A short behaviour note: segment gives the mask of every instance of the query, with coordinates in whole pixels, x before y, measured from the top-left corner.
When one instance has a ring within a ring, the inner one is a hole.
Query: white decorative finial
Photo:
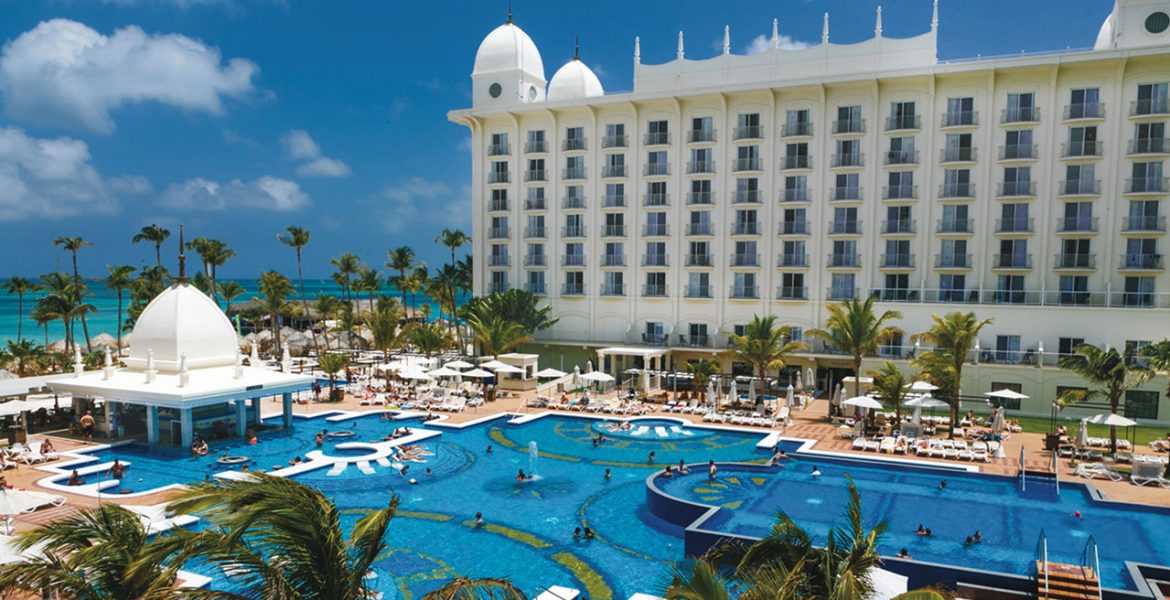
[[[640,37],[636,36],[635,39],[634,56],[635,64],[640,64]]]
[[[778,19],[774,17],[772,27],[771,45],[772,49],[779,49],[779,43]]]
[[[105,367],[111,367],[113,363],[112,362],[111,348],[107,345],[104,349],[104,363],[103,363]]]
[[[149,384],[154,382],[156,373],[153,349],[148,349],[147,353],[146,368],[145,372],[146,382]]]
[[[938,25],[938,0],[934,0],[933,4],[933,8],[931,26],[932,31],[937,31]]]
[[[243,358],[242,354],[237,350],[235,357],[235,365],[233,377],[238,380],[243,378]]]
[[[81,353],[80,346],[75,343],[74,348],[74,360],[73,365],[75,377],[81,377],[84,370],[84,365]]]
[[[684,32],[680,31],[678,37],[677,59],[681,61],[684,57],[684,40],[683,33]]]
[[[881,38],[882,34],[883,27],[882,26],[882,9],[881,5],[878,5],[876,12],[875,37]]]
[[[283,349],[281,364],[281,371],[286,374],[291,373],[292,362],[289,349],[286,345]]]
[[[112,377],[115,370],[113,366],[112,356],[110,347],[107,345],[105,348],[104,355],[103,378],[108,380]]]
[[[723,48],[723,54],[726,55],[730,54],[730,40],[729,25],[725,25],[724,31]]]
[[[824,12],[823,22],[822,43],[825,44],[829,43],[829,12]]]
[[[250,366],[255,367],[259,366],[260,361],[258,351],[258,342],[253,340],[251,347],[250,362]]]
[[[179,363],[179,387],[187,387],[189,383],[189,371],[186,353],[181,353]]]

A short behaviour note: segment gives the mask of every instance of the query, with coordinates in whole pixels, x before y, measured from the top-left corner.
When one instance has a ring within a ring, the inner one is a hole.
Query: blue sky
[[[329,258],[349,250],[380,267],[388,248],[407,244],[434,265],[447,253],[431,241],[444,226],[469,229],[469,148],[464,128],[446,121],[446,111],[470,105],[470,71],[478,43],[505,18],[506,0],[404,2],[389,0],[0,0],[0,232],[0,275],[35,275],[69,263],[50,241],[57,235],[79,235],[96,242],[82,254],[83,270],[97,275],[113,262],[140,265],[152,259],[152,248],[130,245],[130,238],[143,224],[156,223],[226,240],[239,254],[221,270],[221,277],[250,277],[269,267],[292,272],[293,256],[274,239],[290,223],[310,228],[314,237],[306,253],[305,276],[327,275]],[[732,1],[682,0],[570,2],[514,0],[514,17],[541,49],[548,77],[572,55],[574,35],[581,35],[582,55],[611,93],[632,89],[632,39],[639,34],[645,64],[672,60],[679,30],[685,31],[688,59],[717,54],[724,24],[730,25],[733,51],[742,53],[779,18],[781,32],[796,42],[819,42],[822,13],[830,12],[833,42],[859,41],[873,34],[875,0]],[[1091,46],[1112,0],[942,0],[939,57],[945,59]],[[884,34],[891,37],[913,36],[929,28],[931,0],[885,0]]]

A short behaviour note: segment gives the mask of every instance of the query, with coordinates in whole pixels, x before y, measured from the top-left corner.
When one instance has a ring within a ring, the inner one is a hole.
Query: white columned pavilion
[[[115,367],[107,351],[106,366],[100,371],[85,372],[76,368],[74,375],[48,383],[54,391],[71,393],[76,398],[102,399],[108,412],[115,406],[121,411],[120,423],[132,431],[143,431],[149,443],[190,446],[197,435],[210,440],[242,436],[261,425],[262,398],[280,396],[283,415],[281,426],[291,427],[293,394],[312,388],[313,377],[289,372],[244,365],[234,328],[218,305],[181,278],[152,301],[139,316],[131,336],[132,342],[124,367]]]

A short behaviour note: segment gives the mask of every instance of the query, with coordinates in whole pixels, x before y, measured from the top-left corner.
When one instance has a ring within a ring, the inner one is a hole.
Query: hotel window
[[[490,250],[489,263],[492,266],[508,266],[508,244],[491,244]]]
[[[761,201],[759,189],[759,179],[754,178],[737,178],[735,183],[736,187],[734,198],[734,203],[757,203]]]
[[[713,153],[711,148],[693,148],[691,151],[691,161],[688,167],[688,173],[711,173],[714,169],[714,164],[712,158]]]
[[[667,235],[667,212],[648,212],[646,215],[646,223],[644,235],[661,236]]]
[[[702,210],[690,211],[688,233],[690,235],[713,235],[713,231],[711,225],[710,211]]]
[[[1020,275],[1001,275],[997,277],[996,300],[1001,303],[1008,303],[1021,304],[1025,302],[1025,278]]]
[[[652,151],[647,153],[646,175],[665,175],[669,173],[668,160],[668,151]]]
[[[735,134],[736,139],[754,139],[762,137],[762,131],[760,125],[760,117],[759,113],[741,113],[737,115],[737,126]]]
[[[667,266],[666,246],[666,242],[646,242],[646,253],[644,259],[645,266],[657,266],[662,267]]]
[[[758,248],[755,241],[736,241],[732,258],[732,266],[759,266],[758,252]]]
[[[1075,276],[1063,275],[1058,279],[1059,289],[1059,303],[1066,305],[1081,305],[1088,304],[1090,299],[1088,288],[1088,278],[1084,276]]]
[[[860,150],[861,145],[859,140],[837,140],[833,166],[848,167],[862,165],[862,156]]]
[[[909,276],[906,274],[886,274],[884,277],[884,285],[880,296],[882,300],[889,301],[906,301],[911,293],[909,289]]]
[[[713,200],[711,192],[711,187],[712,181],[709,179],[697,179],[691,181],[691,191],[688,204],[711,204]]]
[[[1069,129],[1068,143],[1066,149],[1066,156],[1093,156],[1099,154],[1097,126],[1088,126],[1086,127],[1073,127]]]
[[[609,207],[624,207],[626,204],[625,189],[625,184],[619,183],[611,183],[605,185],[605,189],[604,206]]]
[[[886,218],[887,220],[884,230],[885,233],[913,233],[912,207],[908,206],[891,206],[887,208]]]
[[[666,279],[666,273],[662,272],[645,273],[645,283],[644,296],[667,296]]]
[[[753,171],[761,169],[759,147],[755,145],[745,145],[737,148],[737,154],[735,166],[735,171]]]
[[[1095,165],[1089,164],[1084,164],[1080,165],[1066,165],[1066,177],[1062,192],[1065,194],[1093,194],[1097,192],[1097,188],[1095,178]]]
[[[947,100],[947,110],[944,120],[944,126],[956,126],[975,125],[974,101],[974,97],[954,97]]]
[[[525,208],[529,210],[542,210],[546,208],[545,199],[545,187],[531,187],[527,189],[526,205]]]
[[[1142,123],[1135,125],[1135,138],[1133,142],[1132,153],[1138,154],[1149,153],[1160,153],[1165,152],[1166,148],[1165,141],[1165,123],[1157,122],[1159,123]]]
[[[1085,343],[1085,338],[1064,337],[1058,338],[1058,352],[1059,356],[1069,356],[1074,355],[1077,347]]]
[[[807,109],[787,110],[784,131],[784,135],[789,136],[798,136],[811,135],[811,125],[809,117],[809,112]]]
[[[911,199],[915,197],[914,190],[914,171],[891,171],[888,175],[887,199]]]
[[[782,243],[782,253],[780,259],[781,266],[792,267],[807,266],[806,251],[806,246],[804,241],[800,240],[787,240]]]
[[[1161,258],[1157,253],[1157,239],[1128,239],[1126,242],[1126,253],[1124,266],[1128,268],[1156,268],[1160,266]]]
[[[509,287],[508,282],[508,271],[492,271],[490,274],[490,289],[494,292],[500,292],[507,291]]]
[[[626,147],[627,143],[624,124],[620,123],[611,123],[606,125],[606,137],[604,141],[603,146],[607,148],[614,147]]]
[[[1031,172],[1030,167],[1008,167],[1004,169],[1004,178],[1001,190],[1003,196],[1024,196],[1031,195],[1032,189]]]
[[[782,234],[808,234],[807,222],[805,209],[800,209],[785,209],[782,214],[781,231]]]
[[[566,136],[564,146],[564,150],[580,150],[585,148],[585,144],[584,127],[570,127],[566,129]]]
[[[785,146],[786,149],[784,158],[783,167],[787,169],[810,168],[809,152],[807,143],[802,142],[798,143],[790,143]]]
[[[1127,390],[1125,401],[1124,416],[1133,419],[1158,419],[1159,392],[1153,391],[1131,390]]]
[[[527,291],[533,294],[539,295],[543,295],[546,293],[545,286],[545,271],[529,271],[527,274]]]
[[[965,299],[965,275],[959,274],[943,274],[939,276],[939,302],[963,302]]]
[[[1004,239],[999,242],[1000,257],[996,266],[1010,268],[1025,268],[1029,267],[1029,259],[1027,251],[1028,247],[1028,240],[1020,239]]]
[[[527,225],[525,233],[527,237],[536,238],[542,238],[546,236],[545,225],[545,215],[529,215],[527,218]]]
[[[915,102],[912,101],[908,102],[895,102],[891,103],[891,108],[890,121],[887,129],[893,130],[914,129],[918,129],[918,120],[915,113]]]
[[[1038,115],[1035,108],[1035,96],[1033,92],[1025,93],[1009,93],[1007,96],[1007,108],[1004,110],[1003,123],[1028,122],[1038,120]]]
[[[1027,232],[1031,230],[1031,224],[1029,216],[1029,205],[1024,203],[1006,203],[1001,205],[1001,219],[999,231],[1004,232]]]
[[[648,122],[648,132],[646,139],[646,144],[669,144],[669,136],[668,121],[664,120],[657,120]]]
[[[585,177],[584,156],[570,156],[566,158],[566,167],[563,175],[565,179],[582,179]]]
[[[856,293],[855,274],[851,273],[832,273],[829,294],[829,299],[834,300],[854,299]]]
[[[1150,201],[1131,201],[1129,207],[1129,212],[1125,228],[1134,231],[1156,231],[1161,229],[1161,219],[1159,215],[1159,201],[1152,200]]]
[[[566,193],[564,201],[564,208],[569,209],[581,209],[585,208],[584,186],[578,185],[570,185],[565,188]]]
[[[975,159],[972,143],[973,135],[968,133],[960,134],[947,134],[945,138],[945,146],[943,152],[943,162],[967,161],[971,161]]]
[[[547,181],[547,175],[545,169],[545,163],[544,159],[528,159],[528,168],[525,174],[525,181]]]
[[[1099,102],[1099,88],[1083,88],[1071,90],[1070,104],[1068,108],[1066,118],[1072,119],[1091,118],[1098,118],[1102,116],[1102,112]]]
[[[510,148],[508,142],[508,133],[493,133],[491,136],[491,143],[489,147],[489,155],[505,155],[510,154]]]
[[[736,210],[735,212],[733,233],[744,235],[757,235],[760,233],[758,220],[757,216],[758,214],[756,210],[748,209],[750,210]]]
[[[731,298],[758,298],[758,293],[756,282],[756,276],[754,273],[736,272],[733,278],[733,286],[731,293]]]
[[[607,271],[603,273],[603,280],[601,294],[607,296],[625,296],[624,283],[624,273],[621,271]]]
[[[710,246],[708,242],[689,242],[689,252],[686,263],[687,266],[711,266]]]
[[[712,117],[706,116],[692,118],[691,123],[692,129],[690,133],[690,142],[705,142],[714,141],[714,136],[713,121]]]
[[[688,323],[688,338],[686,341],[689,345],[698,346],[704,346],[708,345],[708,328],[707,324],[699,323]]]
[[[1005,144],[1002,157],[1004,159],[1030,159],[1036,157],[1035,148],[1033,144],[1033,130],[1012,130],[1005,132]]]
[[[565,243],[564,262],[564,266],[584,266],[584,247],[582,243],[576,242],[574,243]]]
[[[972,230],[972,225],[968,217],[969,211],[969,206],[965,204],[948,204],[942,206],[942,217],[940,225],[940,229],[942,233],[970,233]]]
[[[1123,305],[1131,307],[1150,307],[1154,306],[1154,289],[1155,279],[1152,277],[1124,277],[1124,284]]]
[[[525,260],[526,266],[546,266],[546,258],[544,244],[538,243],[527,244],[527,254]]]
[[[647,192],[644,201],[644,206],[666,206],[668,198],[667,191],[667,186],[666,182],[661,181],[659,182],[647,182]]]
[[[606,213],[603,235],[608,236],[625,236],[624,213],[618,213]]]
[[[966,197],[975,195],[970,179],[970,170],[966,169],[948,169],[944,171],[944,179],[941,196],[946,197]]]
[[[1147,340],[1125,340],[1124,345],[1122,350],[1122,354],[1126,359],[1129,364],[1138,366],[1144,368],[1148,368],[1148,360],[1140,356],[1141,352],[1146,348],[1151,346],[1151,342]]]
[[[489,237],[493,239],[505,238],[509,237],[508,224],[508,218],[505,216],[500,216],[496,217],[492,217],[490,226]]]
[[[912,257],[910,253],[910,240],[886,240],[885,245],[885,259],[883,262],[884,266],[893,267],[912,267]]]
[[[507,193],[508,189],[493,189],[491,192],[491,197],[488,210],[493,211],[508,211]]]
[[[583,215],[579,214],[567,214],[565,217],[565,225],[563,233],[563,236],[568,237],[583,237],[584,235]]]
[[[509,176],[508,163],[504,161],[493,161],[491,164],[491,171],[489,177],[489,183],[507,183],[509,180]]]
[[[807,182],[807,176],[800,175],[798,176],[786,176],[784,179],[784,187],[782,200],[788,202],[801,202],[808,201],[809,197]]]
[[[835,175],[835,184],[831,196],[832,200],[861,200],[860,174],[856,173],[839,173]]]
[[[1155,84],[1142,84],[1138,86],[1137,100],[1134,106],[1133,114],[1137,115],[1160,114],[1168,112],[1168,87],[1167,83],[1157,83]]]
[[[856,105],[850,106],[839,106],[837,110],[837,120],[835,133],[859,133],[863,131],[863,124],[861,114],[861,106]]]
[[[913,164],[917,163],[915,148],[915,142],[913,137],[894,137],[890,139],[889,151],[886,158],[886,164]]]
[[[946,268],[968,268],[971,266],[967,254],[967,240],[957,239],[945,239],[941,241],[939,266]]]
[[[1017,335],[996,335],[996,346],[995,361],[1003,363],[1019,363],[1021,358],[1020,352],[1021,348],[1021,338]]]
[[[804,299],[807,297],[804,280],[804,274],[800,273],[781,273],[781,288],[779,291],[778,296],[783,299]]]
[[[526,152],[546,152],[547,149],[544,130],[530,130],[527,134]]]
[[[584,273],[581,271],[570,271],[564,273],[564,286],[563,293],[567,295],[579,295],[584,294]]]
[[[1163,180],[1163,162],[1135,162],[1132,167],[1132,179],[1130,183],[1128,192],[1163,192],[1167,191],[1166,186]]]
[[[610,177],[626,177],[625,154],[617,153],[615,154],[609,154],[605,156],[605,164],[603,176]]]
[[[665,338],[664,324],[660,322],[655,322],[647,321],[645,325],[643,338],[646,343],[658,344],[663,342]]]
[[[860,229],[857,217],[858,212],[856,207],[837,207],[833,209],[833,220],[831,226],[831,233],[838,234],[854,234],[859,233]]]
[[[711,298],[711,294],[709,273],[704,272],[692,272],[688,274],[688,286],[686,296],[694,298]]]
[[[1064,214],[1058,230],[1063,231],[1077,231],[1088,232],[1094,229],[1092,212],[1093,202],[1069,202],[1064,204]]]
[[[858,266],[857,244],[856,240],[834,240],[832,246],[832,266],[845,267],[854,267]]]

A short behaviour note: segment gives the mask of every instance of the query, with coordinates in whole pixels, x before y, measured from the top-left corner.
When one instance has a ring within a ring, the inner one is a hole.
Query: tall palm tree
[[[438,237],[434,241],[446,247],[450,250],[451,262],[452,267],[456,265],[456,258],[455,256],[457,249],[467,244],[471,243],[472,239],[459,229],[454,229],[444,228]]]
[[[484,317],[473,315],[466,319],[472,330],[474,341],[479,345],[481,354],[495,356],[512,351],[530,340],[521,324],[507,319],[499,315],[492,315]]]
[[[401,305],[392,298],[384,298],[378,302],[376,307],[365,318],[366,326],[370,329],[373,339],[373,347],[383,353],[383,361],[388,363],[390,352],[403,344],[403,331],[400,327],[402,315]]]
[[[94,245],[80,237],[66,237],[62,236],[54,239],[54,245],[60,246],[66,251],[71,253],[72,261],[74,285],[80,300],[85,294],[85,287],[82,283],[79,273],[78,264],[78,253],[83,247]],[[80,315],[87,352],[92,352],[87,324],[86,312],[82,311]]]
[[[227,260],[236,256],[236,252],[228,247],[225,242],[218,240],[213,240],[206,258],[210,271],[211,287],[213,300],[218,301],[217,291],[218,287],[217,283],[218,279],[218,268],[224,265]]]
[[[50,589],[62,597],[84,599],[132,600],[139,599],[152,600],[173,597],[179,565],[166,562],[153,551],[157,542],[152,540],[140,516],[117,504],[107,502],[57,519],[18,535],[15,545],[23,551],[41,544],[52,550],[34,558],[27,558],[0,567],[0,590],[4,595],[19,592],[39,595],[43,589]]]
[[[409,328],[408,339],[417,351],[429,358],[434,356],[451,347],[454,343],[453,336],[438,323],[430,322],[428,323],[415,323]]]
[[[906,395],[906,387],[909,382],[907,376],[891,361],[886,361],[881,369],[867,371],[868,375],[873,378],[874,388],[880,395],[884,403],[895,410],[899,423],[902,415],[902,403]]]
[[[131,275],[137,268],[127,265],[108,265],[108,274],[104,281],[105,285],[111,290],[115,291],[117,295],[117,331],[116,335],[117,339],[117,346],[120,352],[122,345],[121,341],[123,329],[122,323],[123,309],[123,297],[124,291],[130,287],[133,281]]]
[[[238,282],[229,280],[218,283],[218,287],[219,296],[225,301],[224,314],[230,314],[232,303],[235,299],[246,293],[245,288]]]
[[[318,299],[315,304],[315,308],[322,321],[327,321],[335,319],[341,312],[345,304],[335,296],[323,294],[319,294]],[[329,344],[328,337],[326,337],[326,350],[329,350]]]
[[[1080,376],[1092,385],[1098,386],[1092,389],[1068,389],[1056,399],[1057,406],[1062,408],[1070,404],[1082,403],[1102,398],[1108,402],[1112,413],[1117,413],[1121,400],[1128,390],[1148,381],[1155,373],[1151,370],[1141,366],[1120,353],[1116,348],[1103,349],[1090,344],[1083,344],[1076,347],[1073,354],[1060,357],[1057,366]],[[1117,452],[1116,426],[1110,425],[1110,446],[1112,454]]]
[[[271,331],[273,335],[274,353],[280,353],[281,347],[280,316],[288,313],[289,309],[287,297],[292,290],[291,281],[284,275],[275,271],[267,271],[261,274],[259,282],[259,290],[262,296],[254,299],[262,310],[269,315]]]
[[[472,242],[471,238],[459,229],[444,228],[435,241],[449,248],[451,259],[450,268],[445,267],[439,272],[443,276],[444,284],[447,289],[446,294],[450,299],[450,313],[452,317],[452,324],[457,339],[461,344],[459,325],[457,298],[462,278],[456,256],[457,249]]]
[[[914,359],[913,364],[924,371],[935,385],[939,386],[944,398],[950,405],[950,417],[952,423],[957,423],[961,399],[961,381],[963,366],[978,340],[978,335],[983,327],[992,324],[992,319],[979,320],[973,312],[964,313],[957,311],[944,315],[932,315],[933,324],[927,331],[918,334],[913,338],[929,343],[934,347]],[[953,438],[956,428],[952,428],[950,434]]]
[[[277,240],[284,245],[293,249],[296,257],[297,265],[298,290],[305,318],[311,321],[308,302],[305,294],[302,267],[302,252],[309,242],[312,235],[308,229],[297,226],[287,226],[285,234],[277,234]],[[310,325],[310,332],[315,353],[320,356],[320,349],[316,336],[315,328]]]
[[[30,340],[22,340],[16,341],[8,340],[5,348],[0,351],[0,362],[8,368],[19,377],[28,376],[33,369],[44,360],[46,353],[45,349]]]
[[[383,282],[381,275],[377,270],[370,268],[364,268],[358,271],[355,286],[368,294],[369,310],[374,311],[375,297],[380,292]]]
[[[46,291],[46,295],[37,300],[37,305],[45,314],[51,315],[54,320],[58,319],[62,321],[65,337],[65,350],[69,351],[73,344],[75,310],[80,301],[74,280],[67,274],[63,272],[52,272],[40,276],[40,286]]]
[[[10,295],[16,295],[18,298],[18,319],[17,323],[18,327],[18,341],[22,339],[23,311],[23,299],[25,294],[35,290],[37,285],[31,280],[23,277],[14,276],[3,284],[3,288],[6,293]]]
[[[828,306],[829,315],[823,327],[806,330],[806,335],[822,340],[836,349],[851,356],[854,379],[854,396],[860,396],[860,378],[861,364],[864,356],[875,354],[878,350],[880,345],[903,333],[899,328],[886,324],[890,321],[902,318],[898,311],[886,311],[877,316],[873,309],[875,297],[869,296],[863,300],[850,299]]]
[[[1147,360],[1152,370],[1159,374],[1166,376],[1170,376],[1170,340],[1163,340],[1145,347],[1139,353],[1141,357]],[[1170,396],[1170,382],[1168,382],[1167,396]]]
[[[169,230],[156,224],[152,224],[144,227],[132,238],[132,243],[149,242],[154,244],[156,252],[156,267],[161,268],[161,246],[171,234]]]
[[[336,274],[342,286],[343,292],[343,299],[348,302],[352,302],[351,285],[351,279],[359,270],[362,266],[360,258],[354,254],[347,252],[340,256],[331,260],[331,264],[336,270]]]
[[[762,383],[764,393],[767,394],[768,388],[766,377],[767,371],[784,369],[787,355],[808,348],[804,343],[791,340],[791,329],[786,326],[776,326],[776,316],[761,317],[757,315],[744,327],[742,336],[732,333],[728,334],[735,347],[735,354],[751,365]]]
[[[401,246],[388,251],[385,266],[390,269],[398,272],[398,275],[392,279],[392,283],[398,288],[402,298],[402,304],[406,305],[406,291],[403,285],[405,281],[407,272],[413,269],[416,265],[416,256],[414,251],[408,246]]]
[[[49,343],[48,336],[48,325],[58,318],[50,307],[38,302],[30,313],[30,318],[43,330],[43,344],[47,347]]]
[[[416,308],[416,295],[425,288],[429,279],[429,274],[425,266],[420,266],[415,268],[413,272],[406,276],[402,284],[404,292],[409,292],[410,296],[410,301],[408,307],[410,311],[409,317],[414,319]]]
[[[686,370],[693,375],[692,386],[694,391],[701,392],[712,378],[720,372],[720,364],[714,360],[700,358],[689,362],[686,366]]]
[[[350,359],[347,354],[337,353],[327,353],[318,357],[318,367],[328,376],[329,382],[329,396],[330,400],[334,400],[336,374],[347,368],[350,363]]]

